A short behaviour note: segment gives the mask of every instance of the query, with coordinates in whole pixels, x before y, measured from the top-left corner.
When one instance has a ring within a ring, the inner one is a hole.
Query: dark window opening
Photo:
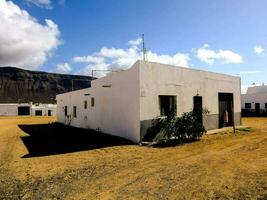
[[[52,110],[48,110],[48,116],[52,116]]]
[[[77,116],[77,107],[75,106],[73,106],[73,117],[76,118]]]
[[[66,106],[65,105],[64,110],[65,116],[69,115],[68,114],[68,107]]]
[[[42,110],[36,110],[35,112],[35,116],[42,116]]]
[[[28,106],[19,106],[18,109],[18,115],[30,115],[30,107]]]
[[[171,114],[174,114],[176,116],[177,111],[177,107],[176,104],[177,104],[176,100],[176,96],[170,96],[160,95],[159,98],[160,114],[160,116],[167,116]]]
[[[87,109],[87,101],[84,101],[84,109]]]
[[[250,109],[251,107],[251,103],[245,103],[245,108],[246,108]]]
[[[265,109],[267,109],[267,103],[265,103]]]
[[[92,96],[91,101],[91,107],[94,107],[95,105],[95,100]]]

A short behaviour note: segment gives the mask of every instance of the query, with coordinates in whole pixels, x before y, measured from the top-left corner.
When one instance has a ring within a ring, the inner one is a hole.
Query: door
[[[255,113],[258,114],[260,113],[260,103],[255,103]]]
[[[202,113],[202,96],[195,96],[193,97],[193,101],[194,107],[193,105],[193,110],[197,118],[197,121],[202,124],[203,124]]]
[[[233,104],[234,106],[233,97],[233,93],[218,93],[219,113],[219,128],[227,126],[232,126],[233,124],[233,109],[234,111]]]
[[[52,114],[51,110],[48,110],[48,116],[52,116]]]

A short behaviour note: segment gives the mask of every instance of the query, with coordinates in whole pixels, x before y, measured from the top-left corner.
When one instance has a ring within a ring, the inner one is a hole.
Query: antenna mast
[[[146,51],[145,47],[144,34],[142,34],[142,47],[143,59],[145,62],[146,58]]]

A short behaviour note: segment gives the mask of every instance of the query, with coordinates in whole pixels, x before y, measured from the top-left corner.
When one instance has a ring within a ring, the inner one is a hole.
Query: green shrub
[[[169,144],[174,142],[175,140],[175,143],[184,142],[190,140],[192,140],[199,139],[206,131],[203,125],[197,121],[200,112],[190,111],[192,112],[182,113],[184,114],[180,117],[175,117],[174,114],[171,114],[165,118],[158,118],[153,120],[152,125],[147,131],[144,137],[143,136],[143,141],[158,143],[164,143]]]

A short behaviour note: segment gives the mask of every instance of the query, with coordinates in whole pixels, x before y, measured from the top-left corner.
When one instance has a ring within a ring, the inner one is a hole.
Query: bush
[[[197,119],[198,119],[199,112],[196,112],[193,111],[185,113],[180,117],[176,117],[172,114],[166,117],[167,118],[162,118],[154,119],[152,123],[152,125],[147,131],[144,137],[143,136],[143,141],[152,142],[157,143],[155,144],[163,143],[170,144],[188,141],[189,140],[195,140],[200,138],[206,131],[204,127],[201,123],[199,123]]]

